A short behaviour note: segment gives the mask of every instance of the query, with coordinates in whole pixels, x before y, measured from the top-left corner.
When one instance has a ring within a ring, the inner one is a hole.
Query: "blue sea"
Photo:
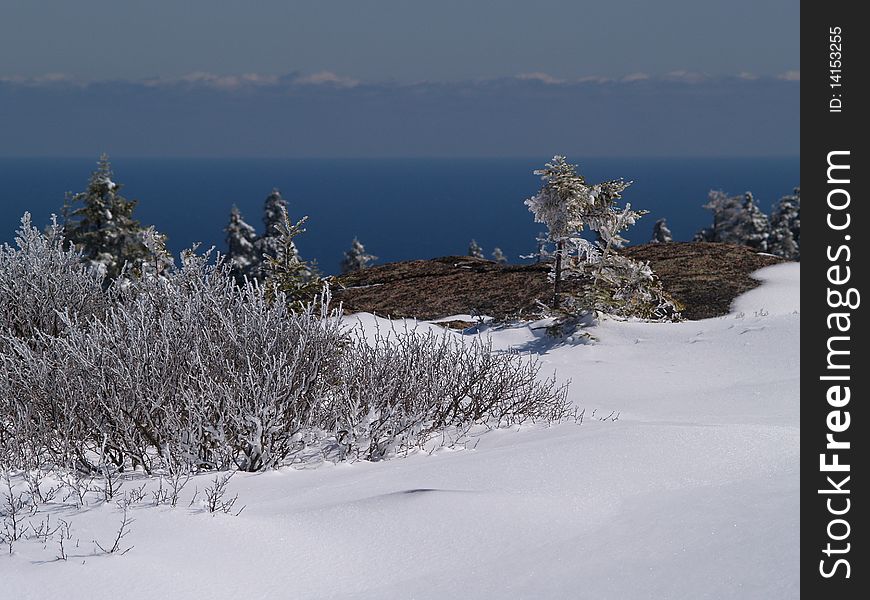
[[[225,250],[224,231],[232,204],[237,205],[247,221],[262,231],[262,203],[274,187],[288,200],[292,219],[308,214],[307,232],[296,240],[305,259],[315,259],[324,273],[337,273],[342,255],[356,235],[381,262],[464,254],[472,237],[489,253],[498,245],[513,263],[522,263],[518,255],[534,252],[536,233],[542,230],[522,202],[541,186],[533,170],[542,166],[546,159],[153,159],[113,157],[114,181],[123,185],[122,195],[139,201],[135,214],[143,225],[152,225],[169,236],[170,247],[175,254],[195,242]],[[752,191],[762,209],[768,212],[775,201],[799,185],[799,157],[780,158],[605,158],[571,159],[590,183],[621,177],[635,182],[623,195],[633,208],[651,211],[627,234],[632,243],[648,242],[655,219],[666,217],[676,240],[688,240],[711,219],[702,206],[710,189],[721,189],[733,194]],[[0,158],[0,242],[12,241],[22,213],[29,212],[40,226],[61,209],[65,193],[83,191],[97,159]]]

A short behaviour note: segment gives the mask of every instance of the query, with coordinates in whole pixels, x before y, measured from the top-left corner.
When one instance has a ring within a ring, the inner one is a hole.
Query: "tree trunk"
[[[564,242],[560,240],[557,244],[556,249],[554,290],[553,305],[554,309],[558,309],[560,304],[560,285],[562,266],[562,259],[564,244]]]

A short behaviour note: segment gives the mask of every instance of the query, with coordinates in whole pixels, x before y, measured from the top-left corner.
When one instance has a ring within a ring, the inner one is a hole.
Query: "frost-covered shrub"
[[[84,449],[91,448],[120,468],[128,463],[148,469],[168,453],[198,467],[257,470],[275,465],[292,450],[295,436],[308,425],[324,379],[319,375],[335,366],[344,337],[333,315],[318,313],[313,306],[293,314],[284,302],[269,302],[256,285],[237,286],[224,267],[209,265],[205,257],[187,254],[182,267],[165,278],[135,280],[112,293],[113,302],[103,318],[80,324],[64,316],[65,335],[57,337],[39,333],[35,347],[24,340],[12,341],[12,355],[6,362],[7,394],[23,407],[32,407],[40,418],[46,415],[76,424],[63,435],[74,438],[75,457],[64,451],[59,458],[90,464]]]
[[[34,227],[29,213],[25,213],[15,239],[16,248],[5,244],[0,248],[0,332],[25,339],[34,336],[38,331],[57,336],[63,329],[61,314],[66,312],[75,320],[101,315],[105,311],[106,301],[102,288],[103,277],[83,264],[79,253],[65,246],[62,227],[54,219],[44,234]]]
[[[342,454],[356,453],[369,460],[381,459],[398,450],[422,444],[441,432],[463,430],[475,424],[488,424],[496,427],[531,421],[556,422],[566,417],[569,411],[567,384],[557,385],[555,378],[539,379],[540,362],[514,352],[495,352],[486,338],[458,339],[449,331],[441,334],[406,331],[399,334],[377,335],[368,342],[359,338],[348,348],[334,395],[332,411],[337,421],[325,425],[336,432]]]
[[[227,265],[191,251],[183,253],[181,265],[156,276],[121,278],[104,291],[101,278],[86,271],[75,252],[63,252],[57,226],[42,235],[25,220],[19,250],[4,249],[0,257],[0,283],[24,286],[21,277],[48,278],[52,304],[0,330],[0,460],[22,467],[41,469],[59,465],[79,473],[107,474],[130,468],[179,470],[236,468],[253,472],[312,457],[382,459],[401,449],[424,443],[440,432],[464,430],[476,423],[496,426],[532,420],[557,421],[567,414],[565,387],[537,377],[539,366],[533,359],[509,353],[496,353],[479,338],[464,343],[449,336],[397,335],[377,338],[371,343],[349,334],[337,311],[330,308],[328,291],[301,308],[276,287],[266,290],[254,281],[238,284]]]

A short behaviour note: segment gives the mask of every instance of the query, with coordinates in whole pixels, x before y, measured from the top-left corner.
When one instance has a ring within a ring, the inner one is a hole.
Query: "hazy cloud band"
[[[58,75],[35,78],[0,79],[0,106],[4,133],[0,140],[0,156],[95,156],[101,152],[132,156],[279,156],[283,157],[434,156],[531,156],[562,152],[577,156],[725,156],[798,155],[799,151],[799,72],[790,72],[778,78],[759,78],[745,73],[731,78],[711,78],[698,73],[675,72],[659,78],[637,73],[618,79],[593,78],[570,82],[541,73],[528,73],[513,78],[445,83],[368,83],[326,72],[312,74],[219,76],[202,73],[166,80],[80,82]]]

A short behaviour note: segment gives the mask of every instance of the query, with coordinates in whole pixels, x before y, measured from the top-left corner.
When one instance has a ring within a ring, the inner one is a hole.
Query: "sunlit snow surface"
[[[72,522],[72,537],[81,540],[66,562],[43,562],[57,555],[52,544],[21,543],[13,556],[0,556],[0,598],[126,599],[391,598],[687,598],[796,598],[799,594],[799,264],[783,264],[759,271],[763,285],[738,299],[728,317],[675,324],[649,324],[606,321],[594,329],[597,345],[553,346],[527,327],[493,332],[495,347],[515,346],[540,352],[546,370],[572,380],[571,398],[587,412],[583,423],[482,434],[474,450],[448,450],[385,461],[235,476],[229,487],[246,507],[241,516],[211,515],[189,508],[135,507],[126,556],[93,556],[93,540],[110,543],[121,516],[112,504],[73,514],[58,514]],[[206,475],[188,486],[186,497],[211,481]],[[368,314],[350,318],[371,329],[377,320]],[[592,419],[592,409],[599,418],[618,410],[617,421]]]

